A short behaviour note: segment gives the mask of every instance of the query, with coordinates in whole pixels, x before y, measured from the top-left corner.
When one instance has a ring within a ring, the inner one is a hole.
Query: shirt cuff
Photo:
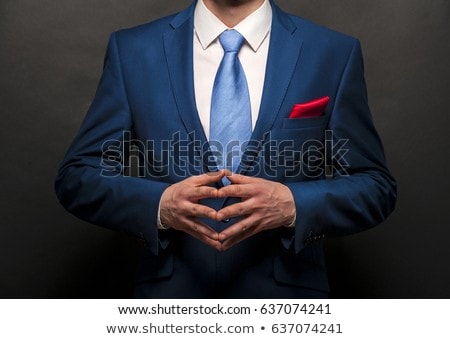
[[[165,225],[161,222],[160,213],[160,203],[162,202],[159,202],[158,210],[157,215],[157,228],[160,230],[166,230],[170,228],[169,226]]]
[[[293,221],[289,224],[283,226],[289,228],[294,228],[295,226],[296,220],[296,216],[295,214]]]

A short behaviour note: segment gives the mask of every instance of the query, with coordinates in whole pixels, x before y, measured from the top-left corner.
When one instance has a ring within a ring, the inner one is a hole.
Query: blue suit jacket
[[[311,297],[325,296],[328,289],[321,238],[354,233],[376,225],[384,220],[394,208],[396,195],[395,183],[386,166],[382,146],[373,124],[367,101],[360,44],[357,40],[284,13],[273,2],[273,21],[266,74],[260,112],[249,147],[240,168],[241,173],[282,182],[291,189],[296,202],[297,216],[295,227],[262,232],[221,254],[185,234],[171,230],[159,232],[156,224],[159,201],[162,193],[170,185],[192,175],[214,170],[215,164],[208,160],[208,144],[196,110],[193,82],[193,21],[194,5],[177,14],[137,27],[113,33],[109,42],[103,74],[95,98],[83,123],[61,166],[56,182],[56,192],[61,202],[70,212],[87,221],[113,229],[123,231],[145,240],[146,247],[137,271],[137,296],[156,297]],[[329,95],[330,101],[322,117],[289,119],[292,105]],[[131,144],[139,145],[139,175],[127,176],[127,161]],[[234,202],[232,199],[201,201],[217,209]],[[217,223],[206,220],[216,230],[225,229],[235,221]]]

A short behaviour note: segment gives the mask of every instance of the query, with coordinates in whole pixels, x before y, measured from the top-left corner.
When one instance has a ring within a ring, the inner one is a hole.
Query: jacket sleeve
[[[56,193],[61,203],[67,210],[83,220],[102,226],[125,232],[145,240],[152,252],[156,254],[158,249],[157,214],[160,198],[167,185],[161,182],[127,175],[124,169],[128,159],[128,149],[129,145],[124,139],[124,135],[132,135],[133,127],[132,118],[127,99],[127,95],[120,63],[120,58],[115,33],[110,38],[106,55],[103,72],[95,97],[77,135],[69,149],[59,169],[55,184]]]
[[[362,55],[359,41],[355,40],[337,90],[335,103],[331,114],[327,133],[330,140],[326,141],[325,156],[332,171],[331,178],[290,183],[287,184],[293,194],[297,210],[295,230],[295,249],[297,253],[305,246],[314,241],[329,237],[352,234],[374,226],[385,220],[395,207],[396,195],[396,182],[387,168],[382,144],[373,124],[368,104],[364,75]]]

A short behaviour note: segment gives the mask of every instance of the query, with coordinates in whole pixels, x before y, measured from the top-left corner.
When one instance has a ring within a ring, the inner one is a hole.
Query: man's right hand
[[[160,202],[160,220],[163,225],[186,233],[198,239],[204,243],[220,251],[222,246],[219,240],[218,233],[199,220],[201,218],[207,218],[215,220],[217,211],[209,207],[199,204],[198,201],[202,199],[218,197],[218,188],[208,186],[219,181],[225,176],[224,170],[219,172],[209,173],[191,177],[170,186],[162,194]]]

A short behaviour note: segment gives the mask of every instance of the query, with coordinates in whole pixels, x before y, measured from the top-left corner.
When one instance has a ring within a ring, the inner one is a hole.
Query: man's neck
[[[227,27],[232,28],[238,24],[249,15],[259,8],[264,2],[264,0],[202,0],[207,8],[224,23]]]

